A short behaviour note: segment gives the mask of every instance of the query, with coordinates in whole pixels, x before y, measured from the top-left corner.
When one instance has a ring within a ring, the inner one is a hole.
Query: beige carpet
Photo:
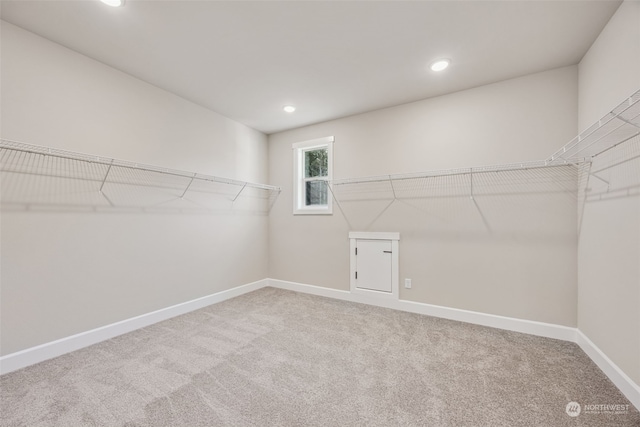
[[[1,377],[1,426],[456,426],[640,426],[640,414],[575,344],[446,320],[267,288],[230,300]],[[594,405],[630,405],[621,415],[584,410]],[[581,404],[582,414],[570,418],[564,410],[571,400]]]

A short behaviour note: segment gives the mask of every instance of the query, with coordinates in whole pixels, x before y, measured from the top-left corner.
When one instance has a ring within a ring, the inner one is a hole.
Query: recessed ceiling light
[[[440,59],[432,63],[430,67],[432,71],[442,71],[448,67],[450,63],[450,59]]]
[[[119,7],[124,5],[125,0],[99,0],[101,1],[105,4],[106,4],[113,7]]]
[[[292,113],[297,109],[294,106],[288,105],[283,107],[283,110],[288,113]]]

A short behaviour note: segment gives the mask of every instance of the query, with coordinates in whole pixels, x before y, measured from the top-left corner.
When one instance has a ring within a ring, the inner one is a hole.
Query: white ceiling
[[[95,0],[57,1],[22,1],[2,1],[1,17],[5,20],[261,131],[270,133],[453,92],[527,74],[578,63],[619,5],[620,1],[317,1],[154,1],[128,0],[123,8],[112,8]],[[451,58],[452,66],[438,75],[427,68],[430,62],[441,57]],[[292,104],[298,108],[294,114],[283,113],[282,106]]]

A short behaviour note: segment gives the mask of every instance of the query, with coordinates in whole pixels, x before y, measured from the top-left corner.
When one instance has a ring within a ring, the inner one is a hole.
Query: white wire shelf
[[[547,161],[552,163],[563,162],[579,163],[587,161],[640,134],[640,90],[638,90],[606,115],[553,154]]]
[[[247,209],[264,208],[264,201],[270,206],[281,191],[279,187],[160,167],[6,140],[0,140],[0,171],[2,175],[2,186],[1,201],[3,205],[44,206],[66,206],[102,208],[144,208],[209,211],[241,206]]]
[[[498,196],[566,192],[575,193],[575,164],[550,164],[544,161],[444,170],[438,170],[421,173],[386,175],[352,179],[333,180],[329,187],[337,203],[352,201],[463,197],[472,198],[476,196]]]
[[[407,174],[396,174],[332,180],[328,187],[338,207],[342,212],[350,228],[366,229],[381,218],[386,211],[397,201],[408,203],[429,215],[450,218],[468,211],[474,212],[490,232],[496,224],[506,224],[511,220],[492,211],[492,206],[496,204],[508,206],[512,209],[525,206],[516,216],[520,219],[540,207],[539,201],[552,200],[559,206],[571,207],[576,202],[581,206],[580,215],[586,201],[602,199],[606,197],[621,197],[640,192],[637,179],[629,186],[631,171],[625,171],[625,186],[617,185],[597,174],[611,167],[622,164],[628,169],[638,168],[629,162],[640,158],[637,153],[626,153],[628,148],[636,147],[640,132],[640,89],[596,123],[562,147],[546,160],[486,166],[431,171]],[[604,153],[620,155],[621,149],[611,150],[619,146],[625,154],[610,165],[593,171],[591,167],[594,158]],[[590,188],[589,176],[607,185],[597,193]],[[358,220],[363,224],[351,224]],[[448,209],[455,204],[457,209]],[[463,202],[465,198],[473,203]]]
[[[492,174],[502,172],[533,171],[537,169],[543,169],[569,165],[577,166],[582,163],[589,162],[595,157],[631,139],[640,134],[640,90],[638,90],[619,105],[611,112],[557,151],[546,160],[454,169],[438,170],[416,173],[383,175],[357,178],[339,179],[330,181],[335,194],[343,187],[357,185],[364,185],[371,187],[376,183],[388,183],[390,191],[396,196],[398,184],[403,181],[440,178],[444,182],[445,177],[467,177],[466,186],[473,186],[473,175],[478,177],[484,174]],[[527,173],[527,179],[532,179],[532,175]],[[469,193],[473,194],[473,188],[471,188]]]
[[[539,212],[540,206],[545,205],[544,201],[552,200],[562,206],[573,206],[577,200],[578,168],[575,164],[563,161],[552,162],[544,160],[539,161],[431,171],[416,173],[383,175],[360,178],[340,179],[331,181],[329,188],[338,208],[342,213],[350,229],[367,229],[380,219],[397,201],[405,203],[429,217],[449,218],[445,220],[463,228],[477,221],[488,232],[522,229],[523,218],[529,218],[532,224],[538,224],[544,213]],[[501,213],[505,208],[509,212],[517,212],[517,225],[513,223],[514,219]],[[367,206],[364,210],[356,206]]]
[[[402,223],[385,214],[392,211],[407,218],[419,215],[424,221],[420,223],[423,231],[437,223],[440,231],[447,229],[455,233],[461,230],[486,231],[493,233],[522,231],[526,222],[529,233],[535,234],[537,226],[554,215],[549,212],[555,209],[574,210],[578,199],[578,168],[572,164],[550,165],[539,162],[437,171],[422,173],[379,176],[356,179],[335,180],[329,187],[336,205],[341,212],[350,229],[367,230],[376,223],[387,224],[391,221],[395,227],[402,227]]]
[[[372,176],[359,178],[338,179],[331,181],[332,185],[338,186],[341,185],[367,183],[397,181],[410,180],[424,178],[433,178],[449,176],[478,174],[519,170],[539,169],[540,168],[561,166],[568,163],[559,164],[546,161],[535,161],[533,162],[524,162],[476,167],[436,170],[416,173],[396,174]]]
[[[472,199],[477,196],[498,196],[567,193],[575,197],[576,186],[575,181],[575,165],[568,163],[553,164],[547,161],[537,161],[487,166],[430,171],[418,173],[396,174],[333,180],[329,188],[338,204],[358,201],[428,199],[465,197]]]

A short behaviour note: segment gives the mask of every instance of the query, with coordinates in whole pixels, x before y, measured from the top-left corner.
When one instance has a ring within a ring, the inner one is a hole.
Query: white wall
[[[268,277],[348,290],[348,230],[401,231],[401,278],[412,277],[414,289],[400,291],[403,299],[578,327],[638,384],[640,375],[640,202],[637,196],[587,204],[576,254],[576,203],[565,195],[484,198],[478,201],[493,230],[487,231],[475,207],[458,198],[393,204],[384,211],[387,201],[345,203],[345,216],[336,208],[333,217],[293,217],[291,210],[291,143],[331,135],[335,136],[335,178],[473,166],[544,158],[640,87],[640,2],[626,0],[599,37],[578,67],[567,67],[436,98],[271,135],[268,147],[265,135],[2,21],[1,133],[4,138],[259,182],[266,181],[284,188],[269,217],[270,244],[264,215],[81,214],[68,212],[1,212],[1,355],[269,276]],[[578,262],[579,290],[576,284],[576,266]]]
[[[636,0],[626,0],[620,6],[579,64],[579,126],[578,131],[583,131],[613,109],[624,99],[640,88],[640,60],[638,53],[640,46],[640,19],[639,15],[640,1]]]
[[[334,179],[505,163],[544,159],[574,136],[577,123],[577,68],[573,66],[541,73],[431,99],[275,134],[269,137],[270,183],[284,188],[270,215],[270,278],[347,290],[349,286],[348,231],[400,231],[400,276],[414,279],[412,290],[401,289],[400,297],[409,300],[570,326],[576,326],[576,195],[564,192],[527,194],[516,184],[511,190],[519,194],[476,197],[480,212],[467,197],[442,197],[395,201],[389,207],[389,200],[342,201],[343,212],[334,205],[334,216],[292,216],[292,143],[331,135],[335,136],[334,155]],[[532,179],[548,183],[550,176],[517,175],[523,183]],[[493,178],[490,190],[502,189],[510,179]],[[486,230],[480,211],[492,230]]]
[[[1,354],[6,354],[267,277],[267,213],[220,211],[214,214],[134,213],[80,213],[68,211],[63,206],[56,212],[3,211],[1,218],[2,235],[1,306]],[[267,181],[267,137],[261,133],[2,21],[1,82],[2,138],[208,174],[259,182]]]
[[[604,192],[605,199],[586,203],[579,241],[578,263],[579,271],[578,327],[592,341],[637,384],[640,384],[640,197],[637,191],[617,198],[607,197],[606,188],[596,179],[590,178],[590,194]],[[587,128],[640,87],[640,1],[624,1],[579,65],[579,118],[580,130]],[[637,188],[640,184],[640,160],[629,160],[640,153],[640,140],[637,138],[593,160],[593,171],[618,162],[625,162],[598,175],[611,183],[610,191],[620,188]]]

